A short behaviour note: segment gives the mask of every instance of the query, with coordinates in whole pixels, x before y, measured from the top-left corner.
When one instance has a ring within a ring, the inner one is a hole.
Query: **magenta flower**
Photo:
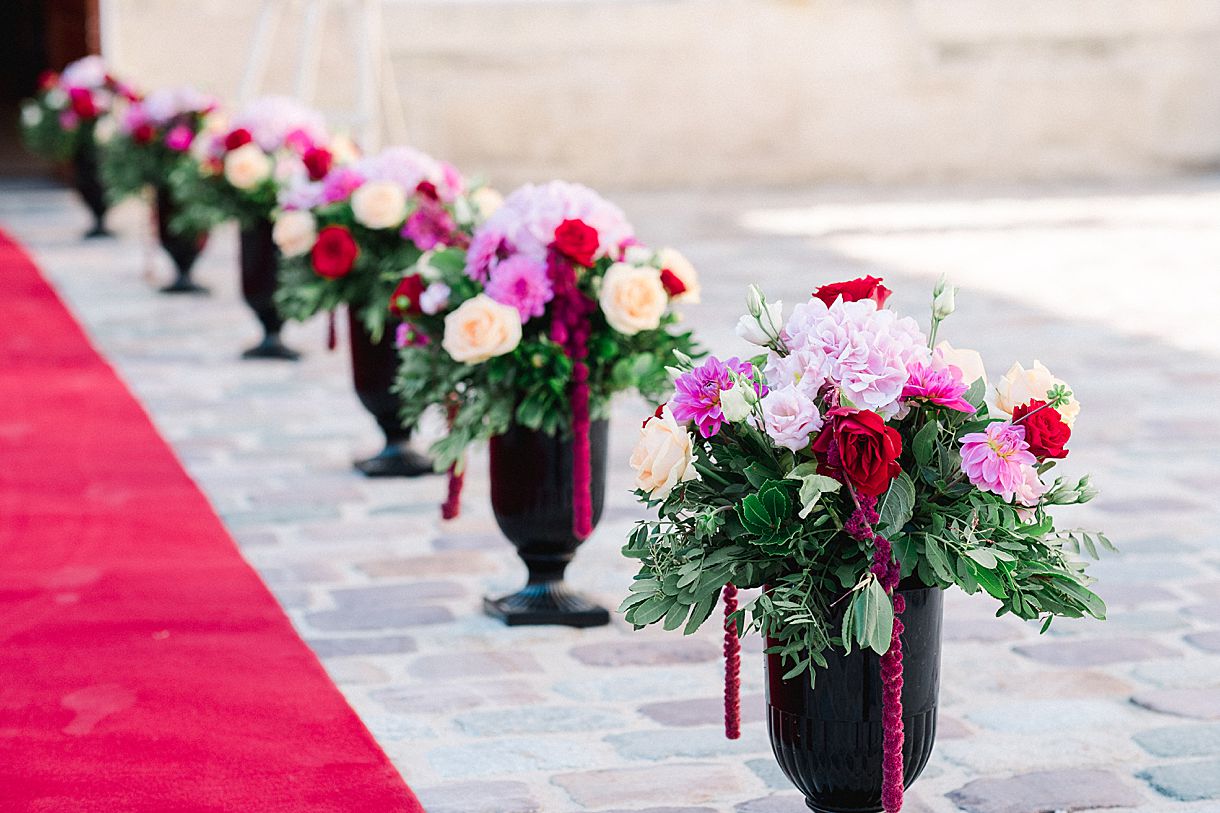
[[[179,152],[184,152],[190,148],[194,135],[191,129],[185,125],[175,125],[166,135],[165,140],[166,147],[171,150]]]
[[[413,242],[420,250],[427,251],[439,246],[447,245],[456,228],[456,223],[442,205],[432,201],[422,201],[416,210],[408,219],[401,231],[401,236]]]
[[[1011,502],[1016,492],[1025,486],[1025,467],[1036,465],[1036,459],[1025,440],[1025,427],[1001,421],[989,424],[983,432],[967,434],[961,438],[961,468],[971,483],[983,490],[1000,495],[1007,501]]]
[[[365,178],[358,172],[350,168],[338,167],[327,174],[323,181],[322,192],[322,199],[324,203],[332,203],[343,200],[349,197],[365,182]]]
[[[523,324],[533,317],[543,316],[546,304],[554,298],[554,290],[545,265],[523,255],[516,255],[500,262],[492,269],[485,290],[486,294],[495,301],[514,307],[519,313]]]
[[[902,391],[902,398],[909,400],[922,400],[934,405],[974,415],[976,409],[963,397],[970,387],[964,382],[957,367],[948,366],[937,369],[930,365],[915,361],[907,367],[908,379]]]
[[[681,423],[693,421],[704,439],[716,435],[725,419],[720,402],[721,393],[732,388],[734,384],[730,372],[735,372],[753,380],[753,366],[747,361],[740,361],[735,357],[722,362],[715,357],[710,357],[702,365],[678,377],[675,382],[676,392],[669,402],[670,408],[675,418]],[[766,388],[756,383],[755,388],[761,396],[766,394]]]

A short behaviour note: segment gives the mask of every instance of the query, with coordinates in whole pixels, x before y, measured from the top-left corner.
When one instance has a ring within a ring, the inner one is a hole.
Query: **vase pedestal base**
[[[425,455],[410,448],[404,444],[391,443],[375,456],[362,460],[356,461],[353,465],[355,469],[370,478],[393,477],[416,477],[436,473],[432,460]]]
[[[262,359],[296,361],[300,359],[300,353],[284,345],[278,334],[267,334],[258,345],[244,351],[240,356],[244,359]]]
[[[178,277],[172,282],[160,288],[159,293],[167,294],[206,295],[210,293],[208,289],[194,282],[187,277]]]
[[[498,599],[484,598],[484,610],[487,615],[502,621],[509,626],[544,625],[559,625],[584,628],[608,625],[610,618],[608,610],[567,588],[563,582],[545,582],[528,585],[519,592]]]
[[[83,235],[83,239],[111,238],[115,235],[103,225],[99,223],[95,225]]]

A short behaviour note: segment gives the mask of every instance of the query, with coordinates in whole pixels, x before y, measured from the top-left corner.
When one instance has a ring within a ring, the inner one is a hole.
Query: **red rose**
[[[881,279],[870,276],[866,276],[858,279],[821,286],[813,292],[813,296],[821,300],[829,307],[841,296],[844,302],[872,299],[879,308],[883,306],[890,295],[892,291],[883,285]]]
[[[132,140],[138,144],[147,144],[151,142],[155,135],[154,127],[147,123],[141,123],[134,128],[132,132]]]
[[[599,237],[596,230],[582,221],[574,219],[569,219],[562,222],[556,230],[552,245],[556,251],[578,265],[590,267],[599,247]]]
[[[421,274],[416,273],[404,277],[398,284],[391,296],[389,308],[391,313],[401,318],[422,313],[420,306],[420,298],[426,287]]]
[[[57,85],[59,81],[59,74],[52,70],[45,70],[38,76],[38,88],[43,91],[49,90]]]
[[[1031,452],[1039,459],[1061,459],[1066,457],[1068,453],[1064,447],[1071,437],[1071,429],[1062,419],[1061,414],[1054,408],[1046,406],[1046,402],[1036,399],[1014,409],[1012,415],[1013,423],[1025,427],[1025,438]]]
[[[888,427],[879,415],[871,411],[833,412],[828,414],[829,424],[812,443],[812,451],[817,455],[824,473],[846,483],[860,494],[877,497],[884,493],[891,481],[902,471],[898,461],[902,451],[901,437],[895,429]]]
[[[439,193],[434,183],[425,180],[420,182],[416,188],[416,192],[423,197],[429,200],[435,201],[439,201]]]
[[[95,118],[99,113],[92,94],[88,89],[82,88],[69,88],[69,95],[72,111],[78,116],[83,119],[90,119]]]
[[[238,128],[229,133],[224,140],[224,147],[226,151],[234,150],[253,141],[252,135],[249,130],[242,128]]]
[[[318,181],[323,179],[330,170],[333,163],[333,155],[328,149],[317,147],[311,147],[302,155],[302,160],[311,181]]]
[[[672,298],[680,295],[686,291],[687,287],[679,277],[671,271],[667,269],[662,269],[660,273],[660,279],[668,295]]]
[[[312,266],[317,274],[328,279],[341,278],[350,272],[359,253],[359,248],[348,230],[341,226],[332,225],[324,228],[320,231],[311,253]]]

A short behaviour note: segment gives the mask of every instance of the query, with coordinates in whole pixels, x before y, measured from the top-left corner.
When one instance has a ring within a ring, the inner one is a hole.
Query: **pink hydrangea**
[[[403,146],[385,148],[380,153],[360,159],[354,166],[366,180],[384,180],[397,184],[407,196],[415,195],[421,183],[429,184],[436,190],[438,199],[444,202],[452,202],[460,192],[463,184],[461,176],[451,167],[414,148]]]
[[[872,299],[847,302],[839,299],[829,306],[815,298],[796,307],[784,327],[784,340],[793,353],[807,352],[804,375],[816,374],[837,387],[841,399],[860,409],[875,411],[888,418],[898,412],[898,401],[908,380],[907,368],[914,364],[929,364],[930,354],[926,340],[915,321],[879,307]]]
[[[1036,465],[1036,458],[1030,451],[1025,439],[1025,429],[1021,426],[1002,421],[990,423],[983,432],[967,434],[961,438],[961,468],[971,483],[983,490],[1000,495],[1011,503],[1017,491],[1027,486],[1025,468]]]
[[[963,397],[970,387],[963,382],[960,368],[946,365],[938,368],[932,365],[917,362],[908,367],[908,380],[902,391],[902,399],[923,401],[934,405],[970,414],[976,413],[976,408]]]
[[[349,198],[367,179],[359,170],[353,167],[345,167],[341,166],[330,171],[322,181],[321,199],[323,203],[332,203]]]
[[[633,230],[622,211],[585,186],[559,181],[553,181],[543,185],[527,185],[515,190],[493,214],[475,232],[467,259],[467,275],[481,282],[505,255],[505,247],[510,247],[509,253],[519,253],[544,264],[556,230],[564,220],[580,220],[598,232],[599,247],[598,256],[617,256],[623,245],[633,237]]]
[[[527,257],[518,255],[500,262],[491,272],[485,291],[488,296],[496,301],[516,308],[524,325],[530,318],[544,315],[546,305],[554,296],[554,290],[545,265]]]
[[[324,119],[320,113],[291,98],[282,96],[268,96],[253,101],[232,119],[230,130],[245,129],[250,133],[255,144],[270,154],[288,145],[302,153],[308,146],[322,146],[328,142],[328,134]]]

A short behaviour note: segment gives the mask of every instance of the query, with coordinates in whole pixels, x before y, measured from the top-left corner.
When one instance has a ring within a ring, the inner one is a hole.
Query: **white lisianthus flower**
[[[740,318],[735,329],[736,335],[749,343],[764,347],[769,346],[778,339],[783,320],[783,305],[781,300],[773,303],[759,304],[759,315],[747,314]]]
[[[1047,400],[1050,390],[1057,385],[1066,387],[1066,383],[1052,374],[1041,362],[1035,360],[1032,368],[1027,370],[1019,363],[1014,363],[996,386],[995,393],[995,405],[999,411],[1011,415],[1014,409],[1035,400]],[[1080,405],[1074,395],[1069,397],[1068,401],[1057,409],[1063,420],[1071,428],[1080,410]]]
[[[663,406],[660,416],[651,417],[644,425],[630,459],[630,465],[635,473],[635,487],[647,493],[654,499],[665,499],[678,483],[697,479],[697,474],[694,465],[693,440],[688,430],[677,422],[668,406]]]
[[[641,331],[657,329],[668,305],[668,295],[660,279],[660,273],[656,268],[635,266],[620,262],[613,265],[608,269],[602,281],[599,303],[609,325],[615,330],[626,335],[633,335]]]
[[[654,256],[652,250],[645,246],[633,244],[626,247],[623,252],[622,259],[625,262],[632,265],[648,265],[652,263]]]
[[[97,121],[94,128],[94,139],[97,144],[104,145],[109,144],[117,133],[118,127],[114,119],[110,116],[102,116]]]
[[[677,278],[685,290],[673,296],[673,302],[696,304],[701,302],[701,287],[698,274],[692,263],[683,255],[675,249],[667,247],[661,249],[657,254],[657,258],[663,270],[667,270]]]
[[[316,220],[310,212],[302,210],[292,210],[281,213],[276,219],[273,229],[273,240],[285,257],[301,256],[313,248],[317,236]]]
[[[254,143],[249,143],[229,152],[224,158],[224,177],[235,188],[246,191],[251,190],[269,179],[274,169],[273,159]]]
[[[508,353],[515,349],[520,342],[522,336],[520,315],[516,308],[496,302],[485,294],[479,294],[465,302],[445,317],[442,346],[455,361],[470,364],[479,363]]]
[[[21,110],[21,121],[27,127],[34,127],[40,124],[43,119],[43,113],[40,106],[32,102],[28,102],[22,105]]]
[[[731,423],[739,423],[747,419],[752,414],[752,405],[748,397],[751,392],[751,385],[747,382],[739,382],[727,390],[723,390],[720,395],[720,403],[722,412],[726,420]]]
[[[940,369],[947,366],[952,366],[961,370],[963,382],[969,385],[980,379],[987,385],[987,376],[983,361],[979,352],[973,349],[955,348],[947,341],[942,341],[936,344],[933,354],[932,363],[933,369]]]
[[[357,189],[351,198],[351,205],[356,221],[371,229],[387,229],[401,225],[407,215],[407,200],[402,188],[395,182],[382,180],[368,182]]]
[[[62,110],[68,105],[69,99],[67,93],[58,87],[53,87],[44,93],[43,100],[47,107],[53,110]]]

